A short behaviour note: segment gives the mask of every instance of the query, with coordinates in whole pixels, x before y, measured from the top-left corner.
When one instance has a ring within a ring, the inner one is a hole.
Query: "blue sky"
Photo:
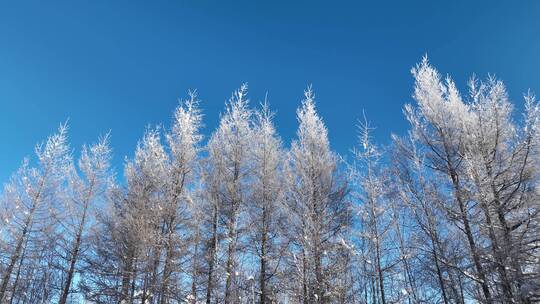
[[[131,155],[147,124],[169,123],[178,101],[190,88],[198,90],[205,116],[205,135],[215,128],[225,100],[244,82],[249,82],[251,102],[255,105],[267,94],[276,115],[277,128],[287,143],[294,135],[296,127],[295,110],[308,83],[314,85],[318,109],[328,126],[333,148],[345,155],[355,142],[357,121],[364,111],[376,129],[375,136],[378,143],[388,143],[390,133],[404,134],[407,126],[402,114],[402,105],[411,101],[412,83],[410,69],[426,53],[441,72],[451,74],[462,89],[471,73],[484,77],[490,72],[503,79],[509,88],[511,98],[519,105],[526,90],[540,91],[540,1],[203,1],[0,1],[0,182],[4,182],[19,165],[23,157],[32,153],[34,145],[56,129],[59,124],[69,118],[71,142],[75,150],[111,129],[115,167],[120,168],[126,155]]]

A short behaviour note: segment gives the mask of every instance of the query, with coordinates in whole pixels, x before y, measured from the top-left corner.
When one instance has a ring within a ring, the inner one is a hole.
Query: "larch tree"
[[[88,240],[90,244],[86,254],[82,256],[81,263],[82,274],[78,285],[85,299],[94,303],[117,303],[121,304],[133,303],[133,291],[135,286],[133,280],[135,273],[134,267],[137,241],[137,234],[129,227],[130,220],[128,211],[130,207],[128,203],[125,189],[117,185],[112,185],[106,195],[107,199],[105,206],[96,212],[96,223],[90,228]]]
[[[198,164],[199,143],[202,139],[200,132],[202,115],[198,107],[198,100],[195,92],[189,92],[189,99],[185,101],[176,109],[172,127],[166,137],[170,154],[170,162],[168,172],[168,183],[166,187],[166,199],[163,216],[164,257],[160,292],[160,304],[166,304],[175,293],[171,288],[175,273],[180,268],[181,257],[186,256],[188,248],[182,247],[182,243],[187,243],[187,238],[182,236],[192,232],[186,232],[190,227],[189,222],[192,218],[191,214],[193,198],[190,188],[192,181],[195,176]],[[196,294],[191,295],[196,299]]]
[[[93,221],[92,217],[95,213],[96,207],[103,207],[104,195],[111,183],[113,175],[110,169],[110,163],[111,154],[108,142],[108,136],[105,136],[97,143],[88,147],[84,145],[78,163],[78,171],[73,166],[69,176],[69,188],[68,195],[64,198],[65,202],[62,207],[63,214],[60,216],[62,227],[60,240],[62,253],[60,256],[65,258],[65,278],[62,283],[59,304],[65,304],[70,294],[74,278],[77,271],[77,263],[79,260],[81,248],[86,238],[88,227]]]
[[[251,195],[248,208],[248,217],[253,219],[249,229],[254,251],[259,263],[258,270],[254,271],[258,274],[258,283],[259,303],[263,304],[276,302],[273,279],[280,267],[280,260],[283,254],[284,239],[280,232],[284,222],[283,209],[283,181],[281,173],[283,158],[283,151],[281,145],[281,141],[277,136],[272,120],[273,116],[265,100],[261,110],[256,112],[251,156],[253,164],[253,180],[251,184]]]
[[[391,238],[395,235],[392,214],[392,208],[389,183],[389,175],[386,169],[382,164],[382,152],[373,144],[371,136],[371,128],[365,119],[359,127],[359,147],[354,150],[355,161],[352,168],[352,181],[354,188],[353,197],[357,200],[356,208],[357,222],[360,228],[356,236],[364,247],[359,253],[360,258],[359,263],[369,287],[365,292],[369,291],[366,296],[371,298],[374,303],[387,303],[391,301],[395,292],[391,294],[388,287],[395,271],[399,254],[396,249],[399,248],[399,241]],[[399,301],[398,297],[394,296],[395,300]]]
[[[462,275],[458,270],[460,257],[452,254],[450,247],[457,243],[455,239],[456,229],[451,229],[452,225],[448,222],[447,213],[444,207],[448,197],[442,193],[438,186],[440,177],[432,176],[411,141],[394,136],[394,149],[392,162],[395,186],[393,188],[397,193],[398,199],[405,208],[405,216],[410,217],[412,222],[408,228],[408,238],[407,245],[411,250],[412,258],[417,261],[413,268],[416,275],[417,294],[418,300],[431,302],[438,301],[446,304],[451,303],[464,303],[463,280]]]
[[[488,280],[486,266],[482,259],[481,240],[478,236],[473,214],[478,211],[471,209],[471,202],[466,186],[466,179],[463,165],[463,156],[462,149],[466,139],[464,131],[471,117],[470,106],[464,103],[453,81],[449,77],[444,83],[438,73],[428,62],[426,58],[412,70],[415,79],[414,98],[417,103],[416,107],[407,104],[405,110],[407,118],[411,125],[411,130],[414,139],[423,151],[425,164],[434,169],[435,173],[442,174],[447,178],[447,186],[452,194],[452,202],[448,204],[448,211],[454,220],[454,224],[458,225],[463,232],[473,268],[465,271],[475,273],[471,277],[481,289],[478,297],[487,303],[493,303],[492,291]]]
[[[291,246],[291,259],[298,286],[292,296],[304,303],[331,303],[336,296],[334,292],[338,287],[335,283],[335,277],[342,270],[337,266],[340,261],[341,240],[342,234],[348,232],[350,223],[350,205],[346,198],[348,187],[340,174],[338,166],[339,160],[337,156],[330,148],[327,131],[323,122],[315,110],[313,90],[309,87],[305,92],[305,98],[297,112],[299,124],[297,138],[292,144],[288,158],[288,204],[290,219],[289,225],[293,231]]]
[[[169,174],[168,165],[169,159],[161,140],[161,135],[158,129],[148,129],[143,137],[136,150],[134,159],[126,163],[127,195],[126,201],[130,205],[127,211],[128,227],[134,234],[136,242],[132,268],[129,272],[133,272],[132,281],[135,287],[134,293],[136,299],[143,303],[153,303],[158,295],[159,268],[164,247],[163,228],[162,218],[167,204],[167,196],[166,187]]]
[[[540,209],[537,204],[538,195],[534,186],[539,176],[538,160],[532,155],[538,155],[540,109],[532,96],[526,96],[524,121],[521,127],[512,120],[512,107],[503,84],[494,78],[490,78],[485,82],[478,82],[473,79],[470,83],[471,106],[472,118],[466,132],[467,140],[463,150],[465,170],[470,180],[470,190],[483,215],[482,232],[489,241],[489,259],[497,278],[494,282],[497,297],[508,303],[532,303],[532,297],[524,277],[531,262],[528,257],[529,248],[537,242],[536,237],[532,236],[538,232],[538,221]]]
[[[36,167],[31,167],[29,160],[25,160],[22,166],[14,175],[3,191],[4,224],[2,234],[4,246],[0,287],[0,302],[12,301],[16,297],[29,297],[33,296],[36,301],[49,301],[52,295],[50,290],[51,284],[50,278],[52,269],[43,268],[50,260],[41,260],[40,257],[50,257],[52,252],[50,240],[47,236],[47,232],[55,229],[50,226],[55,224],[51,213],[57,200],[64,188],[72,159],[67,141],[67,125],[60,125],[58,132],[50,136],[44,144],[36,146],[35,152],[37,157]],[[46,285],[36,284],[27,284],[25,290],[17,290],[17,284],[25,280],[29,282],[38,283],[40,279]],[[26,271],[29,276],[23,279],[19,277]]]
[[[248,108],[247,91],[247,85],[243,85],[240,89],[234,92],[227,105],[226,112],[222,115],[218,129],[213,133],[208,143],[208,153],[206,177],[211,199],[214,205],[214,227],[222,224],[225,231],[226,250],[225,257],[225,288],[223,298],[223,303],[234,303],[238,301],[239,297],[238,283],[237,279],[240,274],[237,257],[238,244],[245,235],[244,226],[241,216],[244,212],[249,194],[249,183],[253,170],[250,160],[251,142],[253,134],[252,111]],[[213,244],[211,249],[208,285],[207,303],[209,303],[215,278],[213,274],[217,252],[217,232],[216,227],[212,233]]]

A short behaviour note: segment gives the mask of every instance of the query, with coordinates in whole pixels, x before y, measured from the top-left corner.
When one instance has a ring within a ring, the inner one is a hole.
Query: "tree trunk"
[[[28,238],[25,242],[24,249],[23,247],[21,258],[19,261],[19,265],[17,271],[17,272],[13,286],[13,290],[14,292],[16,291],[20,276],[20,275],[22,268],[26,251],[28,240]],[[10,304],[13,302],[14,296],[12,293],[10,300]]]
[[[228,236],[229,240],[227,261],[226,268],[226,279],[225,294],[224,303],[226,304],[233,303],[232,296],[233,296],[232,291],[233,286],[232,286],[235,279],[235,261],[236,245],[237,237],[236,224],[237,226],[236,214],[234,214],[231,221],[229,225],[229,231]]]
[[[513,300],[512,288],[510,283],[506,269],[506,262],[504,257],[501,251],[500,245],[495,232],[492,221],[490,212],[489,207],[482,203],[482,208],[484,212],[486,222],[488,230],[488,234],[491,241],[491,247],[495,261],[496,267],[498,271],[500,278],[500,283],[504,299],[501,299],[505,302],[511,303]]]
[[[309,295],[308,280],[307,276],[308,268],[308,264],[305,247],[302,250],[302,259],[303,265],[302,269],[303,297],[303,304],[309,304]]]
[[[322,266],[322,258],[320,237],[317,231],[315,234],[315,242],[314,254],[315,270],[316,284],[315,288],[316,302],[319,303],[325,303],[325,296],[326,298],[324,287],[324,276]]]
[[[169,280],[172,272],[171,262],[173,257],[174,246],[172,245],[173,240],[172,235],[173,237],[172,224],[174,221],[174,219],[169,222],[168,227],[168,233],[167,240],[165,243],[165,247],[166,255],[164,263],[163,272],[162,282],[160,290],[160,303],[163,304],[167,303],[167,296]]]
[[[437,248],[436,241],[433,239],[437,236],[433,236],[431,237],[432,245],[432,253],[436,268],[437,276],[441,290],[442,295],[444,303],[444,304],[448,304],[448,298],[446,292],[443,275],[441,270]],[[437,244],[438,242],[438,237],[437,239]]]
[[[76,236],[76,240],[71,253],[71,257],[69,269],[67,279],[60,299],[59,304],[66,304],[67,300],[75,270],[75,266],[77,261],[81,243],[82,235],[86,221],[87,214],[89,201],[92,194],[92,190],[94,182],[92,180],[91,186],[88,192],[88,196],[84,202],[84,206],[82,218],[80,223],[78,229]]]
[[[210,246],[209,251],[210,255],[209,257],[208,280],[207,285],[206,300],[206,304],[211,304],[213,290],[214,272],[214,268],[216,260],[217,243],[218,241],[217,237],[218,217],[218,208],[216,203],[213,208],[212,231],[212,237]]]
[[[377,235],[376,238],[376,262],[378,282],[380,291],[381,298],[381,302],[382,304],[386,304],[385,290],[384,285],[384,281],[382,268],[381,263],[381,255],[380,250],[379,239]]]
[[[192,303],[190,304],[196,304],[198,296],[197,295],[197,281],[199,269],[199,260],[198,251],[200,238],[199,229],[197,226],[196,230],[195,245],[193,257],[192,274],[192,284],[191,288],[192,298]]]
[[[470,248],[471,256],[473,260],[480,283],[481,287],[486,303],[491,304],[492,300],[491,295],[483,267],[481,263],[480,258],[469,221],[467,209],[463,200],[461,196],[461,187],[459,183],[459,179],[455,171],[451,169],[450,175],[453,185],[455,193],[454,194],[459,206],[460,211],[460,215],[464,228],[467,240]]]
[[[37,207],[37,203],[34,203],[29,215],[24,223],[23,230],[17,242],[17,247],[16,245],[15,251],[11,257],[7,269],[6,269],[2,279],[2,284],[0,288],[0,302],[2,302],[4,298],[9,282],[11,276],[16,263],[19,259],[24,244],[28,233],[30,231],[34,213]]]
[[[267,261],[267,221],[267,211],[266,206],[263,206],[262,223],[263,228],[261,238],[261,248],[260,271],[260,304],[267,304],[266,284],[266,280],[267,274],[266,275]]]
[[[122,272],[122,282],[121,295],[119,301],[119,303],[121,303],[128,300],[129,296],[130,284],[133,265],[133,255],[131,251],[132,250],[130,250],[124,266]]]

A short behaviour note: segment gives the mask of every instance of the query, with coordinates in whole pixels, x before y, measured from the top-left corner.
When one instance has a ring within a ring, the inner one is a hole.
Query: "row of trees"
[[[469,94],[462,98],[451,78],[444,79],[425,59],[413,69],[415,104],[406,105],[404,112],[411,126],[406,136],[393,136],[391,145],[383,150],[372,143],[369,123],[362,122],[353,160],[346,161],[331,150],[325,125],[316,111],[313,92],[309,87],[297,112],[299,124],[295,141],[285,148],[273,125],[273,115],[265,101],[258,110],[249,107],[246,85],[233,93],[216,129],[206,141],[201,134],[202,115],[194,92],[176,109],[170,128],[148,128],[138,144],[133,157],[125,162],[124,181],[118,183],[110,166],[109,136],[81,149],[79,160],[74,160],[65,125],[36,148],[36,160],[26,160],[1,192],[0,257],[0,303],[9,303],[297,303],[532,303],[540,300],[540,107],[531,94],[526,96],[521,118],[515,115],[503,84],[494,78],[469,82]]]

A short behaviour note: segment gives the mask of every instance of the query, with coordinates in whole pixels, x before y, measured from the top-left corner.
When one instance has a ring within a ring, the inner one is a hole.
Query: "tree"
[[[349,203],[346,199],[347,189],[347,183],[341,179],[338,169],[338,158],[330,149],[326,128],[315,110],[313,91],[309,87],[305,92],[305,98],[297,113],[299,124],[297,133],[298,139],[293,141],[288,158],[288,203],[290,218],[289,225],[292,229],[291,255],[292,264],[297,270],[297,281],[302,285],[292,294],[305,303],[330,303],[335,297],[335,279],[340,270],[338,266],[340,261],[341,237],[348,232],[350,221],[350,212]]]
[[[454,216],[454,223],[461,226],[468,246],[471,260],[474,266],[475,276],[471,278],[478,283],[482,292],[481,296],[486,303],[492,303],[493,300],[485,266],[482,260],[481,247],[473,226],[474,224],[471,218],[470,200],[466,191],[465,180],[462,164],[463,160],[462,148],[464,144],[465,137],[463,132],[470,117],[470,107],[463,103],[454,83],[451,79],[447,78],[446,83],[442,82],[437,71],[429,65],[426,57],[412,72],[415,78],[414,97],[417,103],[417,107],[406,105],[405,110],[407,118],[411,125],[411,130],[414,139],[424,152],[426,165],[432,168],[439,174],[443,174],[447,177],[454,202],[448,206],[448,211]]]
[[[481,287],[481,294],[470,291],[472,296],[485,303],[492,303],[500,299],[504,302],[531,303],[535,287],[527,287],[523,275],[527,262],[518,260],[524,257],[520,252],[530,252],[529,241],[536,242],[533,238],[526,237],[530,232],[536,233],[538,209],[535,203],[537,195],[536,186],[538,172],[537,159],[530,154],[537,150],[538,105],[530,95],[526,97],[524,120],[521,127],[512,121],[512,110],[503,83],[492,78],[480,83],[473,79],[469,84],[470,102],[464,102],[455,85],[449,78],[443,84],[438,73],[425,59],[412,71],[416,79],[414,96],[417,102],[417,108],[407,104],[405,110],[411,126],[412,147],[403,150],[406,155],[413,155],[429,169],[427,176],[438,181],[439,188],[452,196],[441,204],[449,221],[460,231],[469,250],[468,258],[473,266],[474,274],[469,271],[463,262],[454,261],[453,266],[462,275]]]
[[[394,136],[394,147],[392,163],[394,168],[393,172],[396,178],[394,188],[405,208],[403,216],[410,217],[412,221],[411,226],[407,228],[408,236],[407,245],[413,252],[412,256],[417,262],[414,269],[421,281],[416,280],[418,288],[418,297],[426,301],[441,301],[445,303],[465,303],[463,289],[464,289],[462,276],[459,271],[461,257],[452,253],[451,247],[455,245],[460,246],[460,238],[455,236],[461,232],[453,229],[444,206],[449,199],[438,186],[441,182],[439,177],[433,176],[423,162],[422,157],[412,145],[412,141],[405,140]],[[435,285],[430,282],[437,282]]]
[[[249,157],[253,130],[251,117],[252,113],[248,108],[247,91],[247,85],[243,85],[240,89],[234,92],[227,105],[227,110],[221,118],[218,129],[212,134],[207,147],[209,155],[207,161],[206,183],[210,192],[209,196],[214,206],[214,221],[213,225],[208,284],[207,303],[209,303],[213,287],[215,261],[217,252],[217,227],[219,223],[223,223],[227,245],[225,271],[225,281],[224,303],[233,303],[237,301],[238,295],[237,277],[240,273],[237,262],[237,246],[240,238],[246,236],[242,231],[244,223],[240,222],[240,217],[245,208],[248,195],[248,182],[251,178],[253,170]]]
[[[71,157],[67,141],[67,125],[60,125],[58,132],[50,136],[44,144],[36,146],[35,151],[37,158],[37,167],[31,167],[29,160],[25,160],[22,166],[12,178],[10,183],[6,185],[3,194],[5,231],[2,234],[6,251],[2,269],[0,291],[0,301],[5,301],[7,296],[15,297],[20,295],[15,293],[21,272],[21,267],[25,267],[26,260],[29,256],[29,251],[42,249],[41,251],[54,249],[47,245],[46,233],[50,230],[51,211],[55,202],[63,188],[71,161]],[[42,301],[48,301],[50,296],[48,290],[50,286],[46,285],[42,291],[37,297]],[[18,267],[14,283],[10,286],[16,267]]]
[[[280,140],[277,136],[272,120],[273,115],[270,111],[266,101],[261,110],[256,113],[256,120],[251,151],[251,156],[253,160],[253,180],[251,184],[251,195],[248,208],[248,216],[253,220],[250,238],[259,261],[259,270],[258,268],[260,298],[259,303],[271,303],[276,300],[272,295],[272,279],[279,267],[284,240],[280,232],[284,218],[282,209],[283,197],[283,181],[281,177],[281,173],[283,158],[283,153]]]
[[[358,221],[361,228],[359,235],[360,241],[367,247],[362,257],[364,266],[366,279],[370,281],[372,302],[388,303],[388,293],[385,281],[396,262],[394,257],[395,253],[390,252],[387,245],[392,229],[391,206],[389,202],[388,177],[380,163],[382,154],[371,142],[370,127],[366,120],[360,127],[359,141],[360,147],[354,151],[355,159],[355,165],[352,169],[355,186],[355,196],[358,200],[357,206],[360,217]]]
[[[465,130],[467,139],[463,149],[465,170],[470,179],[470,189],[483,214],[483,232],[489,240],[490,261],[496,270],[497,278],[494,282],[496,290],[500,290],[500,298],[507,302],[532,303],[531,295],[527,290],[523,272],[529,265],[528,252],[531,245],[530,240],[534,243],[536,238],[529,234],[538,232],[537,225],[540,209],[535,202],[538,198],[535,188],[535,182],[538,178],[538,163],[531,154],[538,153],[538,129],[540,117],[540,110],[532,95],[526,96],[524,119],[523,126],[516,125],[511,117],[512,108],[503,84],[492,77],[485,82],[478,82],[473,79],[470,83],[471,107],[472,114],[469,127]]]
[[[189,229],[188,222],[192,218],[191,211],[192,196],[188,190],[195,175],[198,163],[199,142],[203,139],[200,133],[202,115],[198,107],[198,100],[195,92],[189,92],[189,99],[183,102],[175,111],[172,129],[166,136],[169,149],[171,154],[169,168],[166,203],[163,217],[165,256],[163,268],[163,275],[160,293],[160,304],[169,303],[171,279],[175,270],[179,268],[180,256],[186,255],[187,248],[181,249],[179,244],[188,240],[181,237]],[[195,302],[198,295],[192,293]],[[196,276],[191,279],[196,281]]]
[[[109,162],[111,157],[110,149],[108,143],[108,136],[105,136],[96,144],[89,147],[83,146],[82,152],[78,164],[81,175],[73,167],[69,176],[69,192],[64,209],[65,215],[62,216],[62,236],[64,253],[60,256],[66,257],[67,267],[66,279],[63,283],[62,291],[59,302],[61,304],[65,304],[69,295],[76,270],[76,265],[79,259],[80,251],[87,229],[88,223],[92,220],[90,217],[95,210],[91,209],[100,201],[103,202],[103,195],[107,190],[111,182],[112,174],[109,169],[110,167]]]

